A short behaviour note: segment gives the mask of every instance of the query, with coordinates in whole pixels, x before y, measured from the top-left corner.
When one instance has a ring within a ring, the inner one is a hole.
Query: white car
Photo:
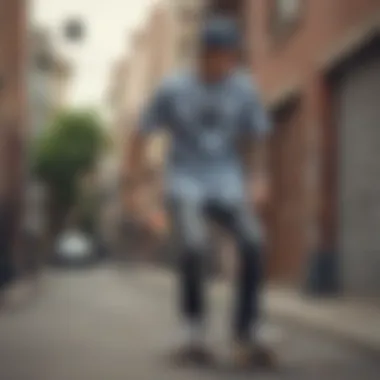
[[[77,230],[68,230],[64,232],[58,239],[56,247],[56,252],[59,262],[70,263],[74,264],[78,263],[86,263],[91,261],[95,256],[95,245],[93,241],[90,237],[83,233]]]

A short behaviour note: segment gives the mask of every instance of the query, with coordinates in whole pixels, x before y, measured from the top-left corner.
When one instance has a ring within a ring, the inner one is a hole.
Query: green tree
[[[80,192],[81,179],[95,168],[96,164],[107,145],[108,141],[100,119],[94,112],[82,110],[61,112],[46,129],[37,141],[34,153],[33,166],[33,171],[48,187],[56,220],[59,224],[76,203]]]

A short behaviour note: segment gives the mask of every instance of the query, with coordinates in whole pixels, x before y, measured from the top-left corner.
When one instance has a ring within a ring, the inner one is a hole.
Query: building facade
[[[99,164],[98,177],[100,184],[102,194],[104,194],[102,205],[100,223],[102,224],[99,226],[103,241],[111,248],[115,248],[118,235],[118,224],[120,220],[123,207],[123,194],[119,191],[122,175],[125,169],[124,163],[125,159],[125,142],[128,135],[128,123],[126,117],[125,99],[127,94],[126,87],[126,80],[128,73],[129,62],[125,57],[121,57],[114,65],[111,70],[109,87],[106,94],[107,111],[108,119],[106,123],[107,128],[107,132],[111,139],[112,148],[109,153],[103,158]]]
[[[50,31],[35,27],[29,29],[28,36],[29,37],[28,50],[29,55],[27,75],[28,83],[28,110],[29,130],[32,136],[37,136],[47,125],[58,110],[65,107],[66,103],[66,97],[71,75],[71,69],[68,62],[56,51],[50,37]]]
[[[272,205],[269,226],[270,253],[270,275],[276,280],[298,284],[304,280],[305,273],[310,266],[310,255],[315,259],[314,286],[338,288],[349,294],[380,295],[380,265],[379,256],[380,242],[377,227],[380,222],[380,198],[378,178],[374,173],[379,170],[379,109],[376,103],[380,93],[380,58],[379,54],[380,4],[375,0],[345,0],[273,1],[259,0],[248,4],[248,29],[251,41],[251,56],[252,70],[261,87],[265,101],[271,111],[275,127],[271,150]]]
[[[17,230],[18,220],[20,212],[20,201],[23,183],[25,124],[25,108],[26,104],[25,93],[25,83],[26,41],[26,5],[24,0],[16,0],[12,1],[0,1],[0,247],[0,287],[8,282],[12,277],[12,247]]]

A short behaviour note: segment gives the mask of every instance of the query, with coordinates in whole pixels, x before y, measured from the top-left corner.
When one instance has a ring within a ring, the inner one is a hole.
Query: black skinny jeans
[[[259,295],[263,276],[261,242],[261,238],[257,232],[254,219],[245,206],[240,204],[227,206],[217,202],[210,201],[200,204],[185,200],[172,202],[171,207],[174,231],[179,238],[180,248],[180,303],[181,311],[186,320],[197,323],[203,320],[205,313],[205,298],[203,271],[204,254],[207,250],[207,219],[211,219],[229,231],[236,240],[240,262],[237,278],[237,284],[233,322],[233,339],[240,341],[248,341],[252,338],[251,333],[259,317],[260,300]]]

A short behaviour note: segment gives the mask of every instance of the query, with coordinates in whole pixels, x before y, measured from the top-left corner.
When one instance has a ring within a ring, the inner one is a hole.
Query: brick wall
[[[24,133],[25,117],[25,79],[24,75],[25,61],[25,6],[24,1],[20,0],[11,1],[1,0],[0,4],[0,120],[1,134],[6,140],[13,141],[15,147],[21,145]],[[22,163],[19,149],[11,149],[5,141],[2,141],[2,148],[0,152],[1,157],[0,162],[0,179],[3,198],[19,192],[20,182],[19,174]],[[12,161],[12,168],[9,166]]]
[[[0,275],[0,286],[7,284],[13,278],[15,261],[13,253],[13,244],[18,230],[21,207],[21,192],[23,187],[24,169],[23,153],[25,132],[25,88],[24,67],[26,60],[25,48],[26,44],[25,35],[25,4],[23,0],[0,0]]]
[[[271,254],[274,277],[298,282],[303,275],[302,270],[306,264],[307,252],[322,246],[329,250],[335,241],[334,198],[334,183],[337,173],[333,171],[336,147],[333,140],[329,110],[329,93],[326,84],[326,73],[357,40],[379,20],[380,4],[377,0],[314,0],[304,1],[298,19],[286,29],[279,32],[273,29],[274,1],[264,0],[248,2],[249,14],[248,28],[251,44],[251,54],[252,70],[260,85],[264,99],[274,114],[290,100],[297,99],[297,104],[295,112],[298,116],[298,127],[292,121],[287,133],[279,121],[276,124],[272,154],[279,156],[278,150],[283,150],[283,158],[272,171],[273,183],[277,184],[282,181],[281,187],[272,189],[282,201],[273,200],[271,221],[269,225],[272,249]],[[289,234],[281,235],[279,231],[288,229],[290,221],[284,222],[280,220],[289,208],[297,225]],[[294,194],[289,198],[297,200],[293,207],[283,191],[291,191],[293,187]],[[299,237],[291,239],[292,234]]]
[[[286,87],[292,80],[304,83],[310,79],[318,68],[324,57],[337,48],[342,38],[350,34],[354,29],[366,23],[380,8],[377,0],[337,0],[333,1],[325,0],[314,0],[304,1],[304,6],[299,22],[294,27],[293,31],[288,33],[288,37],[279,41],[270,34],[271,1],[263,0],[258,0],[253,2],[248,2],[250,6],[250,30],[252,42],[252,50],[255,73],[259,79],[267,98],[273,97],[282,87]]]

